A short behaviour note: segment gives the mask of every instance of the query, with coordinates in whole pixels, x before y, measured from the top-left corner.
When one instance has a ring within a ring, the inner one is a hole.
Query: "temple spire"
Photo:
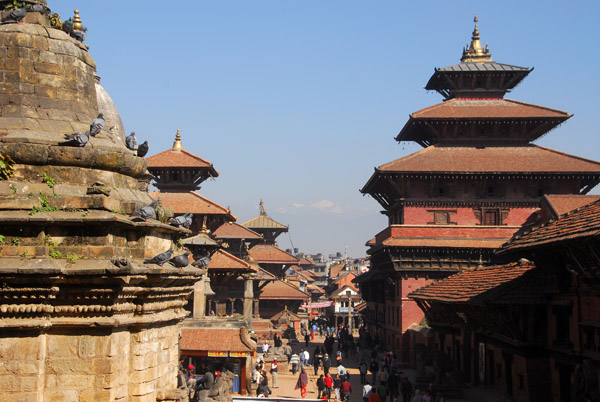
[[[260,207],[260,215],[262,216],[266,216],[267,214],[264,207],[264,203],[262,199],[261,200],[259,205]]]
[[[470,45],[467,45],[463,50],[463,54],[461,58],[461,62],[472,62],[483,63],[492,61],[491,56],[488,45],[486,44],[485,50],[482,46],[480,40],[480,35],[478,29],[478,18],[476,14],[474,18],[475,26],[474,31],[473,31]]]
[[[182,145],[181,140],[180,131],[181,130],[177,129],[177,132],[173,146],[172,151],[182,151]]]

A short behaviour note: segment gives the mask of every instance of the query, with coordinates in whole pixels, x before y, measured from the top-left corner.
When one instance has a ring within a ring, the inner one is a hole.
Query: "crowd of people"
[[[349,361],[352,367],[358,366],[363,402],[436,402],[436,396],[431,387],[425,390],[416,390],[407,376],[399,369],[396,355],[392,352],[385,352],[382,358],[373,346],[362,339],[356,342],[351,332],[341,326],[333,327],[323,318],[301,325],[301,333],[305,342],[299,352],[293,352],[287,356],[289,371],[294,375],[298,375],[295,389],[300,391],[301,397],[305,398],[310,380],[309,372],[314,375],[318,399],[340,402],[347,402],[352,391],[350,380],[350,370],[346,369],[344,362]],[[252,372],[252,382],[257,384],[256,396],[267,397],[272,393],[263,358]],[[278,378],[278,362],[274,358],[269,371],[271,375],[273,388],[277,388]],[[323,344],[315,347],[312,352],[308,349],[316,334],[324,337]],[[261,348],[266,357],[270,351],[270,345],[265,341]],[[369,345],[371,349],[370,353],[366,350],[361,351],[361,345]],[[359,328],[359,334],[363,334],[365,329]],[[281,347],[281,339],[274,340]],[[355,397],[359,397],[357,389]]]

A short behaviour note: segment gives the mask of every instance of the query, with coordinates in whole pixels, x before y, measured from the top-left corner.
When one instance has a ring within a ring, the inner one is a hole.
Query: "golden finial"
[[[79,15],[79,10],[77,9],[74,10],[73,26],[73,30],[76,31],[81,30],[83,27],[83,25]]]
[[[175,140],[173,146],[172,151],[174,151],[179,152],[183,150],[181,140],[180,130],[178,128]]]
[[[200,232],[200,234],[206,235],[208,234],[207,223],[207,216],[205,215],[204,214],[202,226]]]
[[[260,207],[260,215],[262,216],[266,216],[267,214],[265,210],[263,201],[262,198],[259,205]]]
[[[475,27],[472,36],[470,45],[467,45],[463,50],[463,54],[461,58],[461,62],[475,62],[479,63],[490,62],[492,61],[490,51],[486,43],[486,49],[483,49],[480,40],[480,35],[478,29],[478,17],[476,14],[473,20]]]

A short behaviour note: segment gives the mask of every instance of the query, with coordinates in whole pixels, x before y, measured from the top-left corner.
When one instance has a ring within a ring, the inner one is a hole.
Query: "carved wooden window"
[[[429,212],[433,214],[433,222],[430,222],[430,224],[441,225],[453,225],[457,224],[456,222],[452,222],[451,219],[451,215],[456,214],[456,210],[431,210],[427,212]]]
[[[483,217],[482,215],[483,220],[482,224],[488,226],[499,225],[498,212],[497,210],[484,210],[483,213]]]
[[[498,226],[503,225],[509,213],[509,209],[491,208],[475,208],[473,209],[476,219],[480,220],[480,224],[486,226]]]

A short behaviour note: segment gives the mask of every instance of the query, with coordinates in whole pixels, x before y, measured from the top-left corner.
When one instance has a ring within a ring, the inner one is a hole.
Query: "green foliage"
[[[48,256],[55,259],[59,259],[63,258],[63,257],[62,253],[58,250],[52,249],[53,250],[49,250]]]
[[[17,237],[13,238],[11,242],[13,246],[20,246],[21,242],[21,239]]]
[[[57,211],[61,210],[58,207],[54,206],[50,206],[49,203],[48,199],[42,191],[40,194],[40,207],[34,205],[32,209],[29,213],[29,215],[33,215],[39,212]]]
[[[47,175],[48,174],[44,172],[42,176],[42,182],[48,185],[48,187],[53,188],[56,184],[55,180],[51,177]]]
[[[4,237],[4,235],[0,235],[0,245],[4,244],[5,235]]]
[[[9,186],[12,191],[14,197],[15,195],[16,197],[16,194],[18,190],[19,189],[15,186],[11,184]]]
[[[62,29],[62,23],[60,15],[57,13],[52,13],[54,14],[50,14],[49,17],[50,25],[55,28],[63,30]]]
[[[62,253],[58,250],[56,248],[57,246],[50,236],[46,236],[44,239],[44,243],[48,248],[48,256],[52,258],[57,259],[63,258],[63,257]]]
[[[20,256],[24,258],[30,257],[29,256],[28,251],[26,250],[22,252]]]
[[[6,153],[0,152],[0,180],[6,180],[11,177],[14,171],[14,162],[11,157],[7,154]]]
[[[25,6],[25,4],[19,1],[15,0],[13,0],[12,4],[9,3],[9,4],[5,6],[5,9],[8,10],[15,10],[21,8]]]
[[[66,257],[68,261],[72,263],[73,262],[77,260],[81,259],[85,256],[76,254],[68,253],[67,253]]]

